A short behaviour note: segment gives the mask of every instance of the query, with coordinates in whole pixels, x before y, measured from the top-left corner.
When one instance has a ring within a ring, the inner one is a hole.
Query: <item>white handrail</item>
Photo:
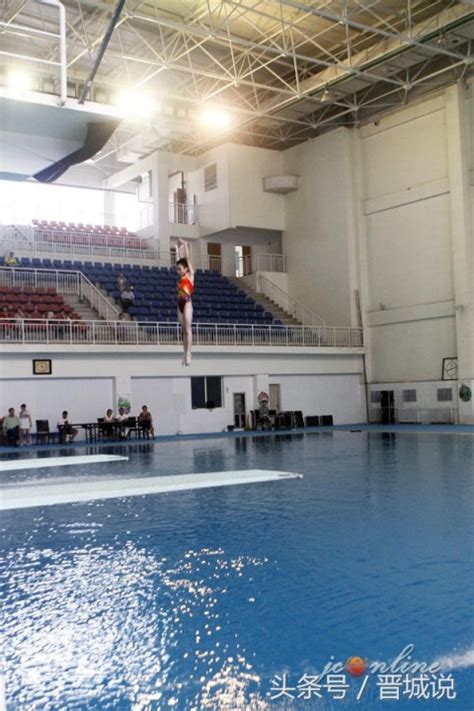
[[[325,321],[319,316],[304,305],[294,299],[287,293],[262,274],[258,274],[257,277],[256,291],[262,294],[274,302],[295,319],[305,326],[326,326]]]
[[[239,271],[243,276],[255,273],[260,271],[269,272],[281,272],[286,273],[286,255],[274,253],[254,253],[246,256],[239,257]]]
[[[194,203],[181,203],[169,202],[169,222],[175,224],[181,224],[198,225],[198,206]]]
[[[95,309],[101,317],[107,320],[119,317],[120,309],[112,304],[99,290],[83,273],[79,272],[81,278],[79,282],[80,297],[85,299],[90,303],[91,307]]]
[[[82,272],[69,270],[33,269],[18,267],[0,267],[0,286],[15,287],[53,288],[59,293],[69,293],[78,295],[81,299],[85,298],[103,319],[117,318],[121,310],[115,306],[86,278]]]
[[[0,318],[0,343],[84,344],[89,345],[130,345],[141,346],[180,345],[182,341],[181,326],[177,323],[113,321],[63,320]],[[193,341],[196,346],[209,346],[218,348],[223,346],[246,347],[268,347],[353,348],[359,352],[363,347],[363,334],[362,329],[348,327],[318,327],[259,325],[196,323],[193,327]]]

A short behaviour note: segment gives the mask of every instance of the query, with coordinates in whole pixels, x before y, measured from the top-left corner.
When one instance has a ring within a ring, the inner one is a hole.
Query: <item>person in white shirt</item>
[[[115,418],[112,409],[108,409],[102,421],[103,428],[103,432],[109,439],[113,437],[114,432],[114,428]]]
[[[19,418],[20,424],[20,447],[24,444],[27,445],[31,444],[31,437],[30,433],[32,426],[32,422],[30,414],[27,409],[26,403],[20,406]]]
[[[120,429],[120,434],[123,439],[127,438],[129,434],[129,429],[126,425],[126,423],[129,419],[129,413],[127,413],[123,407],[120,407],[117,415],[115,419],[120,426],[119,431]]]
[[[66,437],[69,436],[69,443],[73,442],[79,431],[71,426],[67,411],[63,411],[61,417],[58,421],[58,428],[60,435],[60,439],[62,442],[66,442]]]

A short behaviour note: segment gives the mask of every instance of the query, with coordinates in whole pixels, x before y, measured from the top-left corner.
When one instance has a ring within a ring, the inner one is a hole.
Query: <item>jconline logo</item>
[[[271,681],[272,688],[268,695],[271,700],[288,699],[311,700],[329,698],[340,700],[347,698],[349,693],[354,694],[357,701],[362,699],[369,686],[374,686],[380,700],[394,700],[411,699],[421,701],[452,700],[457,698],[452,674],[442,675],[440,664],[436,662],[429,664],[423,661],[412,661],[413,644],[409,644],[389,663],[377,661],[369,662],[361,656],[351,656],[344,662],[336,661],[333,656],[320,673],[306,673],[294,684],[288,674],[276,675]]]

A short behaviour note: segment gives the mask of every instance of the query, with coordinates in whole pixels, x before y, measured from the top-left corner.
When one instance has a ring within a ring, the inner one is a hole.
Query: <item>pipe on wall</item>
[[[60,50],[60,98],[58,103],[61,105],[65,105],[67,98],[67,62],[66,39],[66,19],[65,8],[63,4],[60,0],[38,0],[39,3],[58,8],[59,14],[59,28]]]

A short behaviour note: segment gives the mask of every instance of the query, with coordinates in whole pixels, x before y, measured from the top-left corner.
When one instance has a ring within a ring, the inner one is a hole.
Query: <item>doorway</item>
[[[247,245],[235,245],[235,275],[238,277],[246,276],[252,273],[252,247]]]
[[[207,243],[208,264],[208,268],[213,271],[220,273],[222,272],[222,266],[221,243]]]
[[[269,384],[269,409],[277,413],[281,412],[281,384]]]
[[[245,393],[233,393],[234,417],[234,426],[241,429],[245,428],[246,422],[246,404]]]

